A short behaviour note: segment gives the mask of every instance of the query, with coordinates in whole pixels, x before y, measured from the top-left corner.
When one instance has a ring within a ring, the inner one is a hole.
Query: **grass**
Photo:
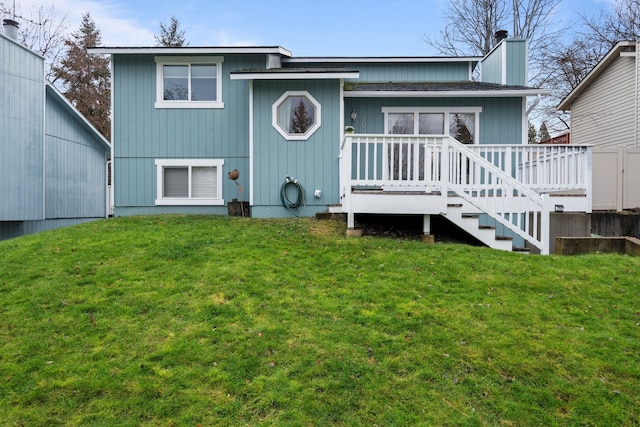
[[[638,425],[640,410],[640,258],[603,254],[571,257],[520,255],[455,244],[424,245],[416,241],[367,237],[348,240],[340,224],[303,219],[269,220],[218,217],[156,216],[117,218],[0,242],[0,421],[1,425],[172,426],[258,425],[504,425],[508,426],[601,425]]]

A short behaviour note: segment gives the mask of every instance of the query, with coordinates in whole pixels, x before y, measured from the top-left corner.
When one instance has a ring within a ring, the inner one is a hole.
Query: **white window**
[[[384,107],[383,111],[385,118],[385,134],[394,134],[433,135],[448,135],[465,144],[478,144],[479,115],[482,107],[449,107],[445,108],[431,107]]]
[[[155,163],[157,171],[157,195],[155,205],[225,205],[222,196],[222,168],[224,161],[220,159],[158,159]]]
[[[222,57],[178,57],[156,57],[156,108],[223,108],[222,95]]]
[[[307,91],[288,91],[281,96],[272,106],[272,123],[274,128],[287,140],[306,140],[321,126],[321,106]]]

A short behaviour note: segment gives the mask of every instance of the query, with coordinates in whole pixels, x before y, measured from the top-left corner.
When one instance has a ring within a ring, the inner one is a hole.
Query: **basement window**
[[[157,171],[157,195],[155,205],[225,205],[222,196],[222,167],[225,162],[221,159],[157,159],[155,163]]]

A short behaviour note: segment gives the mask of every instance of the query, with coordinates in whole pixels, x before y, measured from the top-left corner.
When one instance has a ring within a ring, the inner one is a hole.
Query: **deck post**
[[[435,243],[435,237],[431,232],[431,215],[427,214],[426,214],[424,215],[423,216],[423,236],[421,237],[421,241],[425,243]]]
[[[541,217],[540,238],[541,246],[540,250],[542,255],[549,255],[550,251],[550,214],[552,207],[552,203],[551,198],[549,194],[543,194],[542,197],[543,202],[542,204]]]

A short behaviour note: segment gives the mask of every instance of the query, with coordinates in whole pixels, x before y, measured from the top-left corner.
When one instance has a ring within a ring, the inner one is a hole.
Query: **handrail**
[[[544,202],[541,196],[509,175],[504,171],[482,157],[455,139],[450,138],[447,142],[448,149],[453,151],[454,156],[449,156],[449,162],[457,160],[455,154],[459,154],[473,163],[473,167],[464,167],[457,170],[450,170],[447,179],[448,188],[466,201],[482,211],[498,222],[529,242],[542,249],[544,237],[539,239],[537,216],[543,213]],[[468,176],[469,181],[477,179],[489,182],[470,182],[467,187],[457,182],[455,178],[461,179],[460,173],[474,171],[484,169],[484,174],[476,176]],[[497,200],[503,201],[502,205],[498,205]]]

